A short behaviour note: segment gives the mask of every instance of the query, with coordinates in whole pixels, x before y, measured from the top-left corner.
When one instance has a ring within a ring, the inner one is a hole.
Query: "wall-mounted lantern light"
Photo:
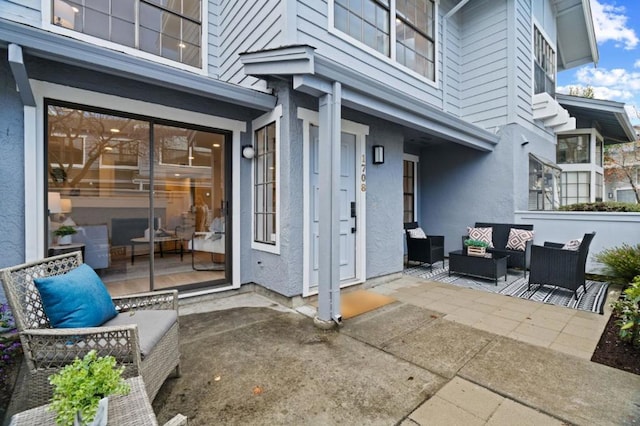
[[[242,147],[242,157],[246,159],[253,159],[255,155],[255,151],[253,147],[250,145],[246,145]]]
[[[374,146],[373,147],[373,164],[383,164],[384,162],[384,146],[380,145],[376,145]]]

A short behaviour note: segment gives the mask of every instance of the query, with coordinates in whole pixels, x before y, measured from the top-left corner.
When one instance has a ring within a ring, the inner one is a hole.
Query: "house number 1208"
[[[366,160],[364,155],[362,155],[361,160],[361,174],[360,178],[361,182],[361,192],[366,192]]]

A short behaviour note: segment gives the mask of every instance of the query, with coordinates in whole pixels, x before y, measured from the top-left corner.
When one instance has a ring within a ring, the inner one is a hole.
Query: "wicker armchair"
[[[562,249],[563,243],[544,242],[544,246],[533,245],[531,249],[531,261],[528,285],[528,290],[530,290],[532,284],[556,286],[566,288],[573,291],[576,299],[578,298],[577,290],[581,285],[586,292],[585,277],[585,270],[589,247],[591,242],[595,236],[595,232],[584,235],[578,250],[570,250]]]
[[[404,223],[407,245],[407,263],[411,261],[429,264],[432,269],[433,264],[440,261],[444,264],[444,236],[435,236],[431,235],[426,238],[411,238],[410,233],[406,231],[410,229],[415,229],[419,227],[417,222]]]
[[[174,371],[179,376],[178,304],[177,291],[160,291],[112,298],[119,314],[106,324],[116,324],[87,328],[52,328],[43,308],[41,297],[34,283],[34,278],[64,274],[82,264],[82,254],[78,252],[52,257],[0,270],[0,277],[20,335],[27,371],[21,372],[25,379],[20,381],[14,393],[9,411],[17,412],[47,403],[51,396],[51,388],[48,382],[48,377],[76,358],[84,356],[90,349],[97,349],[100,355],[113,355],[120,365],[125,366],[124,377],[143,376],[147,394],[152,401],[164,381]],[[145,330],[156,326],[149,316],[151,310],[155,310],[154,317],[164,319],[168,329],[154,345],[148,343],[148,335],[141,338],[138,323],[146,323]],[[157,310],[165,310],[167,315],[161,315]]]

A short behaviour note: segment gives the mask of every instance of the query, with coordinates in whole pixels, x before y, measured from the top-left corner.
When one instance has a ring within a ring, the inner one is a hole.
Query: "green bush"
[[[619,336],[622,340],[636,346],[640,346],[640,276],[636,276],[628,288],[624,290],[621,299],[611,304],[614,312],[617,316],[616,325],[620,326]]]
[[[627,286],[636,276],[640,275],[640,244],[633,246],[626,244],[621,245],[623,246],[606,249],[595,255],[595,260],[605,265],[607,274],[612,277],[612,281]]]
[[[594,203],[578,203],[560,207],[560,210],[565,211],[586,211],[609,212],[640,212],[640,204],[633,203],[611,202],[596,202]]]

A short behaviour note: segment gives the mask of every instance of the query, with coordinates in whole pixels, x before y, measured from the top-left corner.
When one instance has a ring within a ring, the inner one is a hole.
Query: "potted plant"
[[[72,240],[71,239],[73,234],[77,233],[77,231],[74,227],[66,225],[62,225],[52,233],[57,236],[59,245],[66,245],[71,244]]]
[[[468,255],[475,256],[484,256],[486,253],[486,248],[490,245],[484,241],[471,239],[466,239],[464,242]]]
[[[129,393],[130,387],[121,376],[125,367],[116,368],[116,359],[112,356],[98,357],[96,350],[92,350],[81,359],[77,358],[57,373],[48,378],[54,389],[50,409],[56,412],[56,423],[60,425],[82,425],[101,426],[107,424],[108,395],[116,394],[125,395]]]

